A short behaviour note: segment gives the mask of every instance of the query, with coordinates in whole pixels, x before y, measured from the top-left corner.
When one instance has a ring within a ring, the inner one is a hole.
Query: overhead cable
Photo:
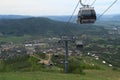
[[[67,27],[72,18],[77,8],[78,7],[80,2],[78,0],[78,2],[72,14],[68,20],[67,25]]]
[[[119,0],[115,0],[104,12],[97,18],[100,19],[111,7]]]
[[[93,6],[96,1],[97,0],[94,0],[91,4],[90,6]]]

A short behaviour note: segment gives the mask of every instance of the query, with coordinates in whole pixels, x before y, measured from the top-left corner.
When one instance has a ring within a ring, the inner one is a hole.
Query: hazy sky
[[[4,15],[5,14],[9,15],[10,14],[25,15],[32,15],[36,16],[47,15],[71,15],[78,1],[79,0],[0,0],[0,14]],[[95,7],[96,13],[100,14],[109,6],[110,6],[111,3],[115,1],[113,0],[96,0],[95,4],[93,6]],[[120,0],[116,1],[118,2],[105,14],[120,14]],[[83,0],[84,3],[90,4],[95,0]],[[75,14],[77,14],[79,8],[78,8]],[[79,7],[81,7],[80,5]]]

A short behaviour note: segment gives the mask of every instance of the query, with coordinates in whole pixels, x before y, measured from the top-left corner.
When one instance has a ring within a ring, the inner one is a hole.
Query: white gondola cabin
[[[94,9],[94,7],[87,6],[83,6],[82,9],[81,7],[78,13],[78,17],[77,22],[78,24],[82,24],[95,23],[96,19],[96,13]]]

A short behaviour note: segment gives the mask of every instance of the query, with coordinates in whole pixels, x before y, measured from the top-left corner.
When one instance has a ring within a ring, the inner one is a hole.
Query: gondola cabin
[[[84,24],[95,23],[96,19],[96,13],[94,9],[94,7],[91,7],[87,6],[86,8],[85,6],[81,8],[80,9],[78,13],[78,17],[77,22],[79,24]]]
[[[83,43],[80,41],[76,41],[76,48],[79,49],[83,49]]]

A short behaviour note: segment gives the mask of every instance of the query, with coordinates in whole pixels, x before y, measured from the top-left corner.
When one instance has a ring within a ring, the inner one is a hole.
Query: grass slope
[[[22,72],[24,73],[18,72],[3,73],[0,73],[0,80],[120,80],[120,72],[116,72],[111,70],[106,70],[108,71],[104,70],[99,71],[101,70],[94,70],[90,71],[92,70],[87,70],[85,75],[74,74],[70,74],[56,73],[42,72]]]
[[[111,70],[113,69],[109,67],[102,63],[101,64],[101,60],[96,60],[92,57],[86,56],[82,57],[85,58],[82,60],[86,62],[87,65],[88,63],[91,64],[93,63],[101,68],[100,70],[94,69],[86,69],[84,70],[85,74],[86,75],[74,74],[67,74],[60,72],[62,73],[56,72],[43,72],[39,71],[29,72],[8,72],[0,73],[0,80],[120,80],[120,74],[119,76],[120,72],[118,71]]]

